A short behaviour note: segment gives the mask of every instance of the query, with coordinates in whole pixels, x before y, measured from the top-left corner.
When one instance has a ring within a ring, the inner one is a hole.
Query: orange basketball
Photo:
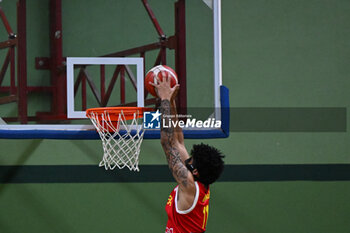
[[[170,81],[171,87],[174,87],[177,83],[178,85],[178,80],[176,72],[171,68],[169,66],[163,65],[158,65],[149,70],[146,75],[145,80],[145,86],[148,92],[152,95],[156,97],[157,97],[157,95],[154,86],[151,85],[150,82],[153,83],[157,84],[157,76],[162,82],[162,76],[161,72],[163,71],[169,73],[170,73],[171,80]]]

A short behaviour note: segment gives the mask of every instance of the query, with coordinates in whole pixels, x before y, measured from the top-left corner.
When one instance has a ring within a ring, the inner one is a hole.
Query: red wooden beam
[[[120,74],[121,75],[120,80],[120,98],[121,104],[125,104],[125,93],[126,95],[125,88],[125,66],[122,66]]]
[[[161,59],[161,63],[165,65],[167,64],[166,55],[166,49],[167,48],[163,47],[160,49]]]
[[[17,44],[17,39],[11,39],[6,41],[0,42],[0,49],[2,49],[14,46]]]
[[[18,101],[17,100],[17,96],[13,95],[9,95],[11,96],[1,97],[0,98],[0,104],[4,104],[14,102]]]
[[[87,104],[86,91],[86,76],[83,74],[81,83],[82,87],[81,93],[82,95],[82,111],[84,111],[88,108],[86,108]]]
[[[67,116],[66,114],[60,115],[53,115],[52,113],[48,112],[36,112],[36,116],[33,117],[29,117],[29,120],[32,121],[36,121],[42,123],[50,123],[50,121],[55,121],[53,122],[62,121],[68,121]]]
[[[28,93],[31,92],[51,92],[53,91],[53,87],[51,86],[27,86],[27,88],[26,88]],[[0,92],[11,92],[11,88],[13,87],[9,86],[6,86],[4,87],[0,87]]]
[[[160,50],[157,57],[155,62],[153,66],[157,66],[157,65],[161,64],[162,56],[162,50]]]
[[[28,122],[27,115],[27,59],[26,30],[26,0],[19,0],[17,4],[17,15],[18,49],[18,54],[17,58],[18,60],[17,64],[18,72],[18,118],[21,124],[25,124]]]
[[[104,101],[105,95],[105,65],[101,65],[100,68],[100,86],[101,96],[100,98],[101,102],[100,106],[101,106],[103,99]]]
[[[178,76],[178,79],[180,86],[179,92],[177,98],[177,106],[179,114],[185,115],[188,112],[186,111],[187,105],[187,98],[186,75],[186,31],[185,8],[185,0],[178,0],[175,4],[175,34],[177,41],[176,40],[175,59],[175,69]]]
[[[155,16],[155,15],[152,10],[147,0],[142,0],[143,4],[144,5],[149,16],[157,32],[160,37],[160,38],[165,39],[166,37],[166,36],[161,28],[159,23]]]
[[[123,57],[130,56],[136,54],[142,53],[143,52],[155,50],[161,48],[163,44],[167,45],[167,43],[163,42],[155,42],[157,43],[153,43],[142,46],[137,47],[130,49],[125,50],[109,54],[101,56],[102,57]]]
[[[8,66],[10,62],[11,54],[11,50],[9,49],[6,56],[3,64],[0,71],[0,87],[1,85],[3,80],[5,76]]]
[[[12,30],[8,21],[1,7],[0,8],[0,17],[8,33],[9,37],[10,38],[14,38],[15,36],[15,35]]]
[[[62,4],[61,0],[50,0],[50,61],[51,79],[51,83],[55,90],[52,96],[52,104],[51,108],[54,115],[60,115],[65,114],[66,110],[66,78],[64,73],[60,68],[62,65],[63,56],[62,45]]]

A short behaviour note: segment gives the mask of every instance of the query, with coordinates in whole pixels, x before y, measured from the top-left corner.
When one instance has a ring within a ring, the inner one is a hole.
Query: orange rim
[[[143,113],[147,111],[154,111],[154,109],[153,108],[139,107],[102,107],[98,108],[91,108],[86,110],[86,116],[88,117],[93,113],[99,115],[99,116],[103,114],[108,113],[110,117],[111,121],[118,121],[119,117],[119,115],[122,111],[125,118],[126,120],[130,120],[134,119],[134,114],[137,113],[136,118],[143,118]]]

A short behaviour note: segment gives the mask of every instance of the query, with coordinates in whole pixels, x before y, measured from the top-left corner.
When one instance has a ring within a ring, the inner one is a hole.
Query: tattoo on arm
[[[166,155],[169,167],[174,177],[178,183],[186,187],[188,183],[188,171],[181,159],[179,150],[175,146],[175,139],[176,135],[173,127],[170,123],[168,127],[163,127],[163,124],[161,124],[161,139],[162,145]],[[171,105],[169,100],[162,100],[161,103],[160,110],[162,114],[162,119],[168,121],[172,119],[171,112]]]

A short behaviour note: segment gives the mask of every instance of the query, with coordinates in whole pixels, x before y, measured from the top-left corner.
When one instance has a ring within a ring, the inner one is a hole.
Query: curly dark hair
[[[202,143],[194,145],[190,153],[192,154],[193,162],[197,169],[199,174],[199,176],[197,180],[205,185],[211,184],[217,180],[220,176],[224,168],[224,164],[223,159],[225,157],[217,148]]]

